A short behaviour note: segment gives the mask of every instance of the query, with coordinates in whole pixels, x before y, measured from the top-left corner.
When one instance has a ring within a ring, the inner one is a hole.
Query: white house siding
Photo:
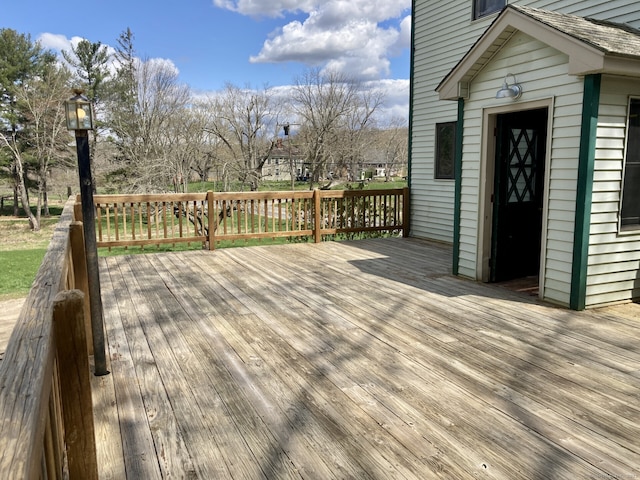
[[[523,96],[515,105],[540,100],[553,100],[551,149],[547,154],[548,167],[546,173],[550,192],[546,201],[547,227],[543,245],[546,250],[544,277],[544,296],[549,300],[563,304],[569,304],[578,161],[582,102],[583,79],[567,75],[567,57],[539,40],[517,32],[472,82],[470,100],[465,103],[465,125],[463,155],[459,273],[476,279],[478,271],[478,246],[480,214],[477,210],[481,177],[481,145],[483,109],[487,108],[513,106],[495,98],[495,94],[507,72],[516,73],[518,82],[523,85]]]
[[[430,0],[426,1],[417,0],[413,14],[416,18],[414,47],[415,53],[413,64],[413,108],[411,150],[411,217],[412,221],[411,232],[413,236],[451,242],[453,237],[454,180],[436,180],[434,172],[435,128],[436,123],[455,121],[457,117],[457,102],[439,100],[435,89],[441,81],[458,62],[495,17],[471,22],[471,1]]]
[[[413,113],[411,147],[412,235],[427,238],[451,242],[453,235],[454,187],[453,180],[434,180],[434,167],[435,123],[453,121],[457,119],[457,107],[455,102],[439,100],[435,88],[464,55],[495,18],[495,15],[472,22],[472,0],[449,1],[441,0],[415,0],[413,15],[415,24],[414,30]],[[640,2],[636,0],[546,0],[526,1],[513,0],[508,3],[530,6],[572,14],[628,23],[640,29]],[[567,223],[566,214],[558,217],[554,211],[553,225]],[[556,279],[549,277],[549,289],[553,286]],[[575,197],[562,199],[567,202],[575,201]]]
[[[604,76],[602,81],[596,145],[596,153],[590,231],[586,305],[591,306],[625,300],[640,296],[640,232],[618,232],[618,218],[620,203],[620,195],[623,173],[624,146],[626,133],[627,111],[629,95],[640,97],[640,82],[636,79]]]

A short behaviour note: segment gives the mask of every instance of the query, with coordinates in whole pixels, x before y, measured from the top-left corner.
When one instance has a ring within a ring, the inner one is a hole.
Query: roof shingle
[[[583,17],[530,7],[511,5],[506,8],[512,8],[527,16],[594,47],[595,48],[608,54],[631,57],[640,57],[640,30],[625,24]]]

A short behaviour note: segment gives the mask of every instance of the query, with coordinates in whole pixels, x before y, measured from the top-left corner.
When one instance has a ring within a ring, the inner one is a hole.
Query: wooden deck
[[[578,313],[541,304],[533,296],[451,277],[449,248],[411,239],[388,239],[338,243],[296,244],[196,252],[126,256],[101,259],[102,283],[111,375],[93,378],[100,478],[190,478],[213,479],[346,478],[626,479],[640,478],[640,305],[630,305]]]

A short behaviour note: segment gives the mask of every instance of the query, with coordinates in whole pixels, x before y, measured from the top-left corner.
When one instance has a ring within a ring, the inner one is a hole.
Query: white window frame
[[[478,12],[479,8],[479,3],[484,2],[488,2],[492,0],[473,0],[472,9],[472,20],[477,20],[494,14],[499,12],[508,4],[508,0],[503,0],[503,5],[496,9],[490,10],[492,9],[487,9],[483,12]]]

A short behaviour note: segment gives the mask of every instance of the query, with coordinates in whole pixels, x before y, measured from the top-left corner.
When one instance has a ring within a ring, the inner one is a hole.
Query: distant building
[[[292,169],[297,180],[306,180],[310,174],[309,166],[301,155],[299,149],[288,140],[278,139],[269,157],[264,164],[262,170],[262,180],[273,181],[286,181],[291,180],[291,173]]]

